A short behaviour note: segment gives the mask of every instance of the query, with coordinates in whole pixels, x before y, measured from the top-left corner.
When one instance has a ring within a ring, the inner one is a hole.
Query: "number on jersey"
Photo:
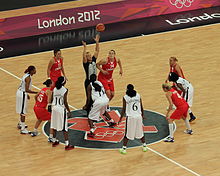
[[[137,107],[136,102],[134,102],[134,104],[132,106],[133,111],[137,111],[138,109],[138,105]]]

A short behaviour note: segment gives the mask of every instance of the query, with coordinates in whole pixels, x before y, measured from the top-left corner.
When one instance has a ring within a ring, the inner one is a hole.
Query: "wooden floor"
[[[169,69],[168,60],[170,56],[176,56],[184,71],[186,77],[193,85],[195,89],[193,112],[199,118],[192,125],[194,133],[191,137],[182,132],[185,128],[182,121],[177,122],[177,130],[175,134],[175,143],[171,144],[160,142],[149,147],[167,158],[162,158],[159,154],[149,150],[147,153],[141,152],[140,148],[128,149],[127,155],[120,155],[117,150],[96,150],[82,149],[78,148],[72,151],[64,151],[62,144],[56,148],[52,148],[47,142],[47,138],[42,134],[40,136],[33,138],[29,136],[20,135],[16,127],[18,116],[15,112],[15,94],[20,81],[14,77],[5,72],[0,69],[0,79],[2,90],[0,93],[1,112],[0,121],[1,126],[0,131],[0,137],[1,141],[0,150],[0,175],[14,176],[15,175],[30,176],[64,175],[62,176],[77,175],[88,176],[103,175],[108,176],[112,175],[119,176],[138,176],[142,175],[155,176],[167,175],[172,176],[186,176],[195,175],[218,176],[220,172],[220,150],[218,150],[220,143],[220,131],[219,118],[220,110],[219,106],[220,98],[220,93],[219,89],[220,85],[219,77],[220,73],[220,52],[219,48],[220,44],[220,24],[213,25],[140,37],[102,43],[100,44],[101,50],[99,59],[105,57],[110,49],[115,49],[117,53],[117,57],[121,59],[123,64],[124,74],[122,77],[118,75],[119,69],[117,68],[114,73],[114,77],[116,90],[115,98],[111,101],[111,106],[121,106],[125,88],[128,83],[134,84],[136,89],[142,96],[144,108],[159,112],[164,114],[167,104],[161,85],[165,80]],[[83,82],[85,77],[82,65],[82,47],[62,49],[66,73],[69,80],[66,86],[69,88],[69,103],[79,109],[83,106],[85,97],[84,93]],[[41,88],[43,82],[46,78],[46,70],[48,62],[52,55],[52,51],[0,60],[0,67],[19,77],[23,77],[23,72],[26,67],[30,65],[35,65],[37,69],[37,74],[33,76],[33,84]],[[29,105],[29,113],[27,117],[27,123],[32,130],[35,121],[35,116],[32,110],[34,100],[32,95]],[[176,164],[180,164],[195,172],[193,173],[183,167]],[[90,51],[93,51],[94,45],[88,47]],[[176,162],[172,163],[168,158]]]

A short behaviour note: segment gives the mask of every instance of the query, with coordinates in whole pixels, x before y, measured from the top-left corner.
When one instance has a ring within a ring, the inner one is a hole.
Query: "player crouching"
[[[90,82],[90,84],[87,88],[88,97],[87,98],[86,106],[89,106],[90,102],[93,101],[91,109],[89,112],[88,117],[88,122],[91,129],[90,130],[90,134],[89,132],[88,137],[93,137],[95,136],[94,132],[96,128],[95,129],[94,122],[100,121],[100,115],[104,115],[110,127],[111,126],[117,125],[106,111],[106,108],[109,102],[109,100],[106,94],[103,86],[101,82],[100,81],[96,81],[96,75],[94,74],[93,73],[90,77],[91,84]]]

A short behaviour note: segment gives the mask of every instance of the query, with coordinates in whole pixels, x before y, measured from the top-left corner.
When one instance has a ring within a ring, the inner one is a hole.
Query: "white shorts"
[[[28,105],[27,93],[18,89],[16,93],[16,112],[19,114],[25,115],[27,112],[27,103]]]
[[[194,89],[195,88],[191,87],[189,88],[188,88],[185,94],[184,98],[188,104],[190,108],[191,106],[192,108],[193,101]]]
[[[68,131],[67,117],[67,113],[65,108],[57,106],[53,106],[52,108],[51,121],[51,128],[56,130],[59,131]]]
[[[139,117],[127,117],[126,122],[126,134],[125,134],[128,139],[130,140],[134,140],[134,138],[140,139],[144,136],[143,127],[143,120],[141,116]]]
[[[102,98],[95,100],[92,105],[91,109],[89,113],[88,118],[92,120],[99,121],[100,119],[99,117],[105,113],[107,105],[108,105],[109,101],[109,99],[107,98]]]

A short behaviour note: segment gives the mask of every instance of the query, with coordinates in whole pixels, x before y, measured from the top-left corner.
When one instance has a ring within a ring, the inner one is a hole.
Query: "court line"
[[[184,169],[193,174],[197,176],[201,176],[201,175],[186,167],[171,159],[156,151],[148,147],[147,146],[148,150],[149,150],[163,158],[180,167],[183,169]],[[0,66],[0,70],[1,70],[6,73],[12,76],[17,79],[21,80],[22,79],[12,73],[6,70],[1,67]],[[69,105],[70,107],[76,110],[77,110],[77,108],[73,106]],[[39,90],[40,90],[39,88],[33,85],[33,87]],[[44,122],[44,124],[43,127],[45,124]]]

